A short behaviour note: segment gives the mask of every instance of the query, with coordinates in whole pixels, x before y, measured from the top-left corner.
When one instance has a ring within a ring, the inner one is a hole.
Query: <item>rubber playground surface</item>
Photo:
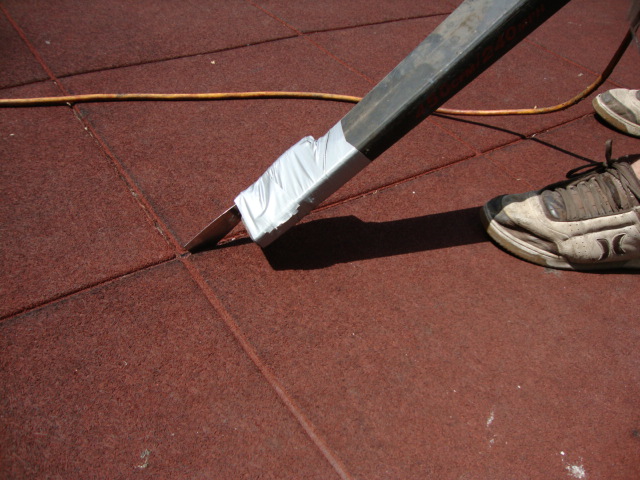
[[[482,229],[479,207],[498,194],[528,191],[562,179],[569,169],[604,158],[605,140],[613,139],[613,157],[640,152],[640,141],[607,128],[592,112],[592,95],[570,109],[546,115],[509,117],[430,116],[269,248],[260,249],[239,226],[219,247],[190,255],[182,246],[226,208],[283,152],[305,135],[321,136],[353,107],[349,103],[292,99],[166,102],[156,101],[81,103],[75,105],[0,109],[0,317],[0,479],[116,479],[143,478],[204,479],[640,479],[640,280],[630,272],[580,273],[547,269],[516,259],[493,244]],[[460,1],[269,0],[100,2],[0,0],[0,99],[107,93],[170,93],[301,91],[363,96],[457,7]],[[445,105],[454,109],[539,108],[567,101],[596,79],[625,36],[627,1],[574,0]],[[640,50],[631,45],[599,92],[612,88],[640,88]]]

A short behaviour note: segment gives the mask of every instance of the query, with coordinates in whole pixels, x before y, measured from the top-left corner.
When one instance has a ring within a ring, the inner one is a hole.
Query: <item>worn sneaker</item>
[[[595,110],[603,120],[615,128],[623,132],[640,138],[640,90],[631,90],[620,88],[610,90],[595,97],[592,103]]]
[[[622,268],[640,268],[640,182],[630,166],[632,162],[640,159],[640,155],[630,156],[611,161],[610,156],[610,142],[608,144],[606,161],[577,176],[577,169],[567,175],[575,175],[565,181],[551,185],[541,190],[521,194],[500,196],[489,201],[481,211],[483,223],[492,239],[509,252],[519,257],[539,265],[562,269],[587,270]]]

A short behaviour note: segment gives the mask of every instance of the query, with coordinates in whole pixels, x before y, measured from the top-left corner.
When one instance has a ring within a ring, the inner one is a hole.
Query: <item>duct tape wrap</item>
[[[324,136],[316,140],[312,137],[305,137],[280,156],[258,180],[236,197],[235,203],[241,213],[243,221],[252,239],[262,247],[267,246],[338,189],[342,185],[371,162],[345,139],[340,121]]]

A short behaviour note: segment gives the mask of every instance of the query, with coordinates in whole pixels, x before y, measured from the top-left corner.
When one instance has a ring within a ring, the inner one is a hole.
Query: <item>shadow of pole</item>
[[[364,222],[354,216],[337,217],[310,221],[296,226],[271,245],[264,249],[264,254],[274,270],[308,270],[325,268],[336,264],[438,249],[484,242],[489,240],[482,229],[478,216],[479,207],[385,222]]]
[[[605,150],[603,143],[603,149],[594,152],[593,158],[588,157],[566,149],[547,141],[541,139],[534,135],[526,135],[506,128],[495,126],[490,124],[472,120],[467,118],[461,118],[447,115],[435,114],[434,116],[457,122],[486,128],[492,130],[509,134],[519,138],[521,140],[531,141],[545,146],[549,148],[577,159],[584,162],[589,165],[597,164],[601,164],[601,159]],[[610,129],[611,127],[597,115],[595,115],[596,121]],[[635,158],[635,155],[626,155],[627,161],[633,161],[631,157]]]

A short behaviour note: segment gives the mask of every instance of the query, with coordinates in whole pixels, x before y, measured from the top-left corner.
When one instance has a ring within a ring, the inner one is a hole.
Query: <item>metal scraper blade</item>
[[[186,244],[184,248],[191,252],[210,246],[214,246],[232,230],[241,220],[241,214],[236,205],[233,205],[208,225],[190,241]]]

